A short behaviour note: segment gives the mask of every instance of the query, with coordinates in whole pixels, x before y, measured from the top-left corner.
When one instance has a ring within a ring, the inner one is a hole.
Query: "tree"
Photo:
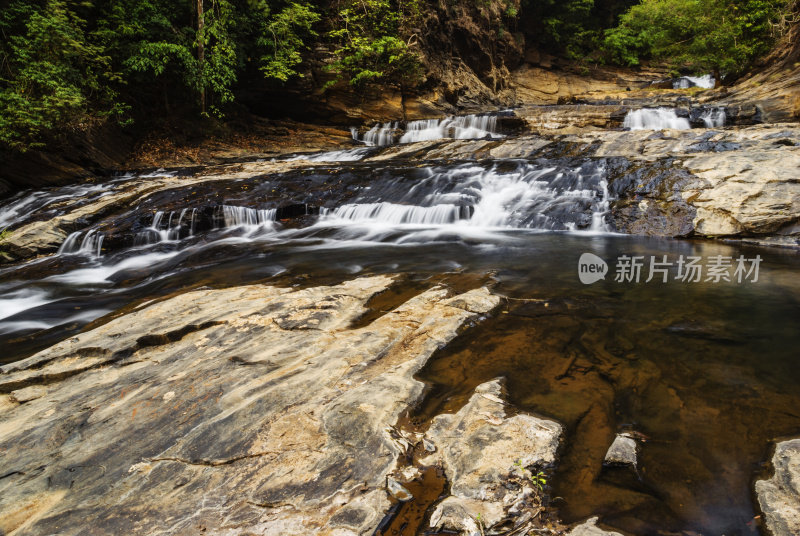
[[[87,32],[87,21],[78,14],[85,3],[68,0],[48,0],[44,2],[14,1],[0,13],[0,30],[3,36],[0,52],[0,141],[13,148],[24,149],[35,143],[40,132],[79,123],[93,104],[100,103],[100,109],[107,112],[113,108],[110,103],[116,95],[109,84],[120,78],[111,68],[111,61],[102,48]]]
[[[743,71],[754,59],[768,51],[772,42],[771,22],[789,7],[787,0],[644,0],[621,17],[620,24],[606,33],[604,46],[613,60],[626,65],[638,65],[643,58],[668,61],[677,68],[687,68],[697,73],[713,71],[719,81],[721,73],[737,74]]]
[[[411,48],[416,39],[415,26],[420,20],[418,0],[399,0],[395,3],[389,0],[358,0],[347,2],[337,13],[335,29],[328,34],[338,46],[336,52],[337,58],[329,67],[342,78],[347,79],[351,85],[359,87],[375,84],[399,87],[404,97],[406,89],[416,85],[422,79],[422,69],[419,57]]]

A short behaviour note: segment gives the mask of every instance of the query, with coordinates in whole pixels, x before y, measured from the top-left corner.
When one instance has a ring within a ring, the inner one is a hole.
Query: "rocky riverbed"
[[[795,123],[767,123],[747,101],[687,98],[682,94],[627,92],[627,99],[593,95],[483,115],[395,122],[332,132],[325,152],[231,155],[207,165],[127,172],[65,186],[22,192],[0,206],[1,224],[11,232],[2,243],[0,336],[8,354],[0,362],[0,534],[119,534],[466,534],[641,535],[747,534],[766,529],[776,536],[797,534],[800,513],[796,359],[800,228],[800,127]],[[660,281],[615,281],[611,273],[594,287],[579,284],[574,265],[585,251],[609,262],[631,254],[643,259],[759,259],[763,271],[715,281],[680,282],[677,261]],[[654,118],[676,128],[638,128]]]
[[[721,129],[631,131],[585,128],[576,134],[551,128],[546,134],[523,134],[491,140],[435,140],[384,147],[343,150],[286,160],[256,161],[128,177],[96,187],[87,182],[86,192],[54,192],[55,201],[50,201],[41,209],[24,213],[10,223],[11,234],[3,248],[6,260],[20,260],[57,251],[70,233],[95,229],[105,235],[106,248],[134,245],[131,233],[148,226],[155,211],[191,208],[205,215],[204,227],[213,227],[211,211],[223,201],[220,191],[235,192],[237,206],[282,209],[287,218],[332,209],[347,203],[357,191],[369,185],[367,177],[392,165],[397,171],[426,163],[430,168],[473,162],[486,166],[519,162],[577,168],[588,165],[602,170],[610,208],[606,217],[610,229],[634,235],[729,238],[793,246],[800,244],[800,185],[796,179],[800,163],[800,127],[792,123]],[[532,126],[540,116],[520,111],[516,117]],[[267,178],[272,186],[268,192],[256,190]],[[584,107],[575,114],[595,114],[591,107]]]

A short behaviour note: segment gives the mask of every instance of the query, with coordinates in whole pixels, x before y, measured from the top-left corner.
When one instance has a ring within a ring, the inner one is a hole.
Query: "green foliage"
[[[687,67],[696,72],[715,72],[739,73],[747,67],[752,60],[768,51],[771,43],[771,21],[777,19],[788,7],[787,0],[644,0],[622,16],[618,26],[606,32],[604,47],[615,62],[627,65],[638,65],[642,59],[667,60],[676,67]]]
[[[421,16],[418,0],[353,0],[344,4],[337,14],[336,27],[327,35],[338,44],[337,60],[329,67],[341,77],[347,79],[352,85],[361,87],[375,83],[400,86],[401,88],[414,86],[421,78],[421,63],[409,44],[416,39],[415,26]]]
[[[527,478],[539,492],[543,492],[544,488],[547,484],[546,474],[542,471],[538,471],[534,473],[529,470],[523,465],[521,460],[517,460],[514,464],[515,468],[520,471],[523,478]]]
[[[123,115],[130,110],[141,113],[162,103],[169,114],[171,102],[208,103],[210,112],[221,116],[224,106],[233,100],[237,79],[251,67],[268,79],[284,82],[297,75],[307,42],[316,35],[312,27],[321,19],[319,13],[309,4],[276,0],[203,0],[203,29],[198,26],[197,0],[14,0],[0,8],[0,145],[20,151],[41,144],[45,135],[72,127],[81,128],[92,121],[111,115],[127,120]]]
[[[523,0],[521,13],[528,37],[528,41],[535,44],[541,49],[564,54],[573,59],[581,59],[597,50],[602,40],[604,30],[616,24],[617,17],[637,0]]]
[[[266,77],[286,81],[293,76],[301,76],[294,68],[302,62],[301,51],[306,48],[304,39],[318,36],[312,27],[319,21],[320,15],[310,6],[305,4],[291,3],[266,24],[266,30],[262,35],[260,42],[270,53],[261,57],[262,64],[260,68]]]
[[[0,13],[0,30],[6,38],[0,45],[0,141],[13,148],[24,149],[34,143],[39,133],[57,126],[74,124],[81,121],[88,106],[89,94],[105,102],[115,96],[107,84],[119,77],[110,69],[110,59],[87,31],[86,21],[79,16],[78,11],[84,4],[79,2],[64,0],[49,0],[39,3],[16,1]]]

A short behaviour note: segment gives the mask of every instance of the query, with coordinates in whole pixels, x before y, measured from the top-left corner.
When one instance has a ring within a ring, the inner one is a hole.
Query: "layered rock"
[[[160,533],[359,534],[372,533],[391,505],[385,481],[403,450],[388,431],[403,410],[420,398],[424,386],[412,377],[434,351],[452,339],[464,323],[492,309],[499,301],[484,288],[451,297],[444,288],[431,288],[361,328],[350,327],[365,311],[366,300],[392,285],[390,276],[356,279],[336,286],[296,290],[259,285],[221,290],[199,290],[145,305],[126,315],[64,341],[25,360],[0,368],[0,442],[4,471],[0,484],[0,532],[19,535],[80,533],[89,525],[98,533],[156,534]]]

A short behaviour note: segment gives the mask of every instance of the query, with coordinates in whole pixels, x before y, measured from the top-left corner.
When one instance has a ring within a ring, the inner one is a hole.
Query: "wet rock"
[[[611,466],[626,466],[637,467],[637,443],[633,438],[626,434],[617,434],[612,444],[609,448],[604,459],[604,465]]]
[[[297,290],[259,285],[227,289],[194,291],[145,306],[64,341],[25,360],[0,367],[0,392],[23,393],[46,385],[46,392],[21,404],[5,403],[6,395],[0,395],[0,449],[9,477],[0,481],[0,532],[22,535],[77,534],[90,525],[96,532],[133,534],[223,532],[285,535],[318,533],[371,534],[392,505],[386,484],[406,446],[386,430],[423,394],[424,384],[412,378],[433,352],[458,335],[460,327],[499,303],[484,288],[453,296],[438,286],[418,295],[363,327],[350,327],[365,313],[367,301],[393,284],[389,276],[357,279],[334,286]]]
[[[566,536],[623,536],[619,533],[610,531],[606,531],[600,528],[595,524],[599,521],[597,517],[593,517],[582,524],[577,526],[570,531]]]
[[[771,479],[756,481],[755,488],[760,507],[765,516],[767,527],[773,536],[791,536],[800,534],[800,438],[778,443],[772,459],[774,474]]]
[[[478,514],[487,528],[502,522],[513,508],[521,509],[521,504],[531,499],[533,493],[532,485],[509,481],[519,467],[541,467],[554,462],[562,429],[559,423],[524,414],[507,417],[502,397],[502,385],[498,379],[478,386],[467,404],[455,414],[435,416],[426,435],[437,447],[437,453],[423,459],[424,464],[442,464],[451,485],[449,497],[439,504],[431,517],[431,526],[441,529],[468,531]]]
[[[413,496],[409,490],[405,488],[402,484],[392,477],[387,477],[387,489],[390,495],[399,501],[404,502],[413,499]]]

